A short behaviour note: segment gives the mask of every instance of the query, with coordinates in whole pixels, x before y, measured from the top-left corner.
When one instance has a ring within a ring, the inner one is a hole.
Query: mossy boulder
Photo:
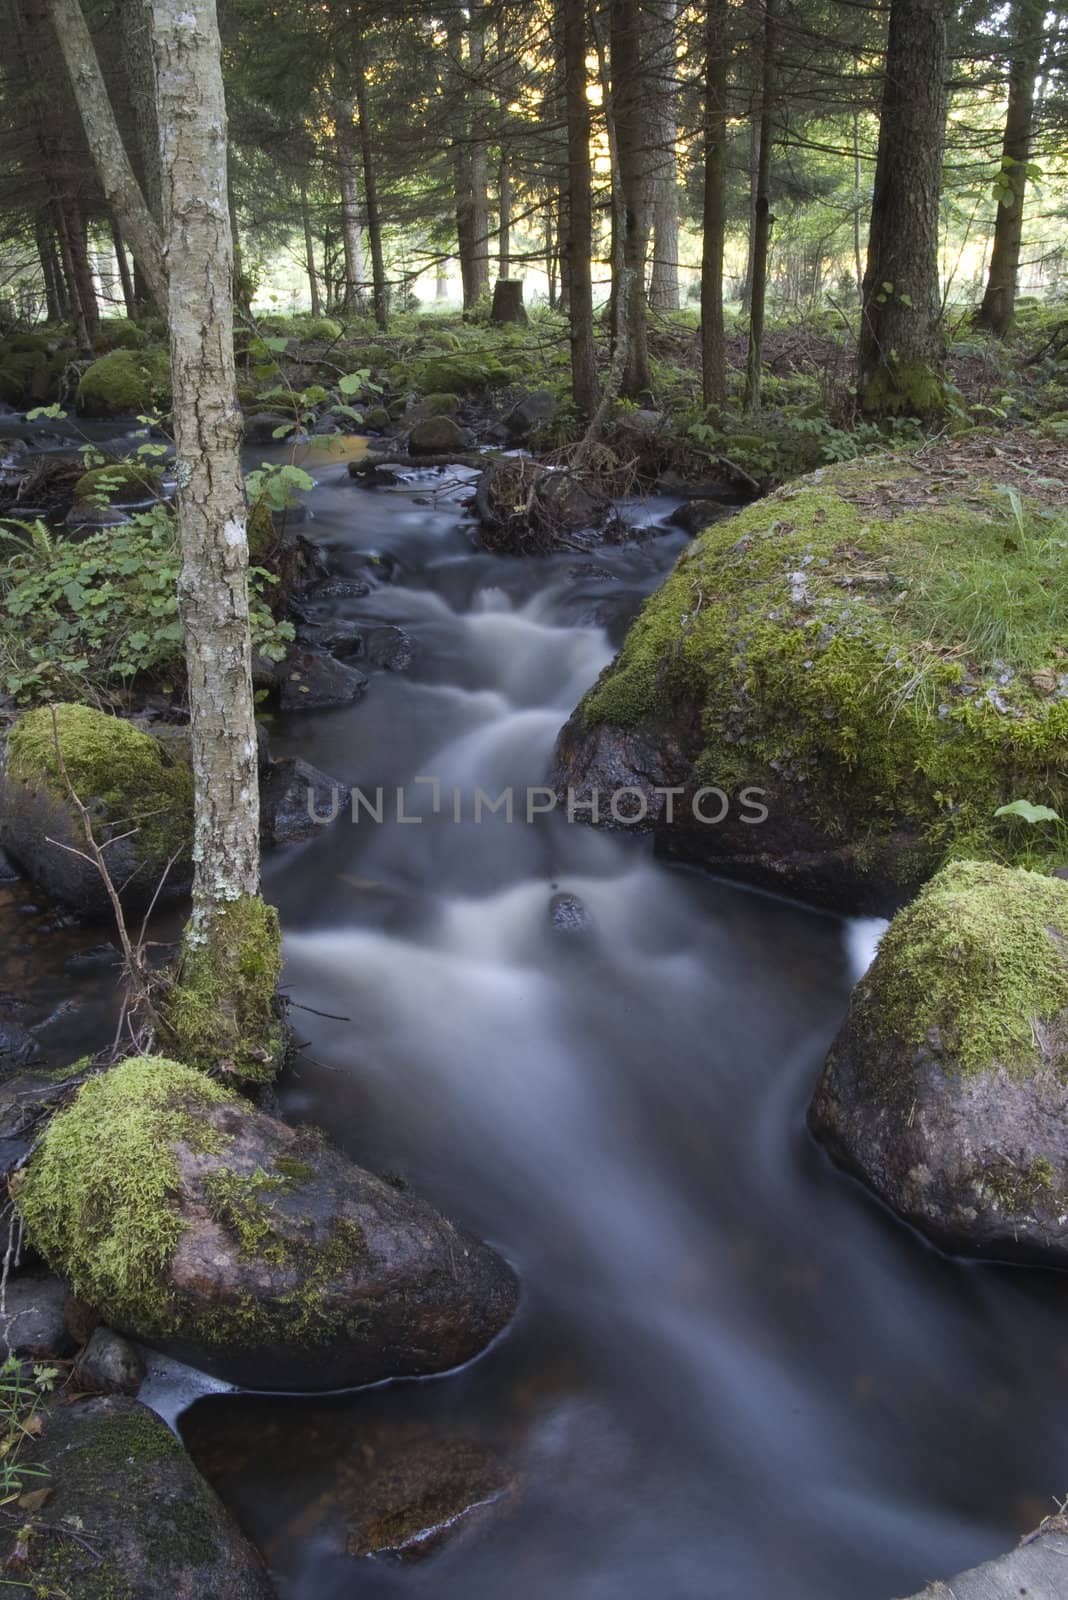
[[[409,451],[413,454],[443,454],[466,449],[467,437],[463,429],[449,415],[430,415],[416,422],[409,433]]]
[[[68,1596],[83,1600],[199,1600],[212,1596],[234,1600],[271,1600],[274,1590],[260,1558],[195,1468],[171,1430],[156,1414],[132,1398],[109,1396],[49,1406],[39,1435],[24,1444],[19,1458],[47,1475],[27,1481],[51,1490],[45,1516],[24,1515],[29,1531],[26,1563],[10,1567],[6,1581],[11,1596]]]
[[[425,395],[420,401],[417,410],[419,417],[454,416],[459,411],[461,403],[458,395],[447,393]]]
[[[94,342],[95,349],[103,354],[118,349],[141,350],[148,342],[148,335],[143,327],[128,318],[113,317],[102,320]]]
[[[59,379],[67,360],[66,354],[38,347],[27,349],[14,348],[14,341],[0,348],[0,401],[13,406],[25,407],[55,400],[59,391]]]
[[[462,396],[486,391],[506,385],[514,375],[493,357],[472,356],[458,353],[428,357],[412,364],[410,371],[412,386],[422,393],[449,393]]]
[[[860,1177],[892,1209],[946,1250],[1068,1266],[1068,882],[985,862],[959,861],[946,866],[889,927],[872,967],[854,992],[847,1019],[829,1054],[809,1114],[811,1128],[839,1163]]]
[[[109,1325],[238,1384],[276,1390],[329,1389],[446,1370],[473,1357],[505,1326],[515,1309],[517,1290],[513,1273],[495,1253],[408,1192],[359,1169],[314,1133],[288,1128],[194,1069],[160,1058],[137,1058],[87,1082],[50,1124],[18,1190],[18,1203],[32,1243]]]
[[[607,821],[612,790],[637,791],[619,803],[617,823],[655,830],[662,849],[729,875],[844,910],[892,911],[955,854],[1053,866],[1066,852],[1057,828],[1026,828],[994,813],[1022,796],[1068,814],[1068,619],[1056,596],[1065,571],[1045,505],[1032,501],[1026,476],[990,457],[997,478],[932,472],[908,458],[827,468],[709,528],[685,551],[664,586],[648,600],[616,657],[559,736],[554,783],[586,800],[597,789]],[[996,479],[1007,479],[1017,498],[1011,502]]]
[[[310,341],[319,341],[334,342],[342,337],[344,330],[342,324],[334,318],[309,316],[295,319],[293,324],[297,337]]]
[[[59,705],[55,712],[63,766],[79,799],[88,807],[98,843],[111,842],[106,855],[110,871],[127,907],[143,906],[153,895],[169,860],[176,856],[167,881],[174,888],[189,880],[191,855],[193,790],[191,769],[168,746],[125,721],[83,705]],[[110,901],[95,866],[70,852],[87,848],[84,828],[69,793],[55,746],[55,733],[50,708],[43,707],[24,714],[10,732],[0,784],[0,841],[41,887],[65,905],[84,915],[111,915]]]
[[[77,409],[81,414],[92,417],[129,416],[149,413],[157,406],[167,407],[170,403],[169,359],[165,350],[158,346],[141,350],[117,349],[91,363],[83,372],[77,391]]]
[[[159,468],[136,462],[115,462],[86,471],[74,485],[75,499],[92,504],[135,504],[159,498],[162,492],[163,474]]]

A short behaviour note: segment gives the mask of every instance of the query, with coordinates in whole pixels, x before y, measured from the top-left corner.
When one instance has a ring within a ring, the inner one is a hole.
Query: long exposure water
[[[273,754],[298,754],[367,795],[386,790],[385,820],[340,821],[266,863],[266,886],[286,926],[287,987],[306,1049],[280,1091],[286,1116],[321,1124],[356,1161],[405,1180],[505,1253],[523,1278],[519,1319],[482,1359],[459,1373],[338,1396],[204,1395],[177,1422],[195,1457],[270,1561],[285,1600],[432,1594],[435,1600],[653,1600],[888,1600],[996,1553],[1068,1491],[1068,1421],[1057,1402],[1068,1364],[1059,1278],[943,1260],[831,1167],[806,1134],[803,1114],[824,1054],[878,933],[656,861],[646,840],[569,824],[560,814],[524,821],[522,795],[545,779],[557,730],[611,655],[628,615],[671,565],[685,541],[670,531],[584,555],[520,562],[478,552],[456,498],[429,474],[396,488],[363,489],[336,466],[320,468],[307,531],[329,549],[335,573],[373,577],[370,594],[321,603],[319,613],[403,627],[415,646],[407,673],[376,672],[360,704],[273,722]],[[505,1464],[514,1487],[482,1529],[413,1568],[347,1554],[360,1464],[397,1439],[448,1453],[476,1444]],[[0,891],[1,988],[22,992],[51,1050],[85,1048],[104,979],[67,963],[102,934],[58,928],[23,887]],[[591,919],[585,934],[552,925],[555,894],[578,896]],[[518,814],[472,818],[475,787],[494,797],[512,785]]]

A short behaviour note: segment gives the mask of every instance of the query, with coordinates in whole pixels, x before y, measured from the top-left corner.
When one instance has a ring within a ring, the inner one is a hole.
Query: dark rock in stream
[[[0,1075],[27,1066],[40,1058],[41,1052],[36,1040],[16,1023],[0,1018]]]
[[[307,597],[310,601],[363,598],[371,592],[370,584],[359,578],[334,577],[318,582],[308,590]]]
[[[427,455],[446,454],[455,450],[464,451],[469,443],[469,435],[449,416],[439,415],[424,418],[416,422],[409,435],[408,448],[411,455]]]
[[[244,423],[244,440],[246,444],[268,444],[277,442],[276,430],[287,427],[292,433],[294,422],[293,417],[279,414],[265,413],[256,413],[245,418]]]
[[[0,885],[12,883],[18,881],[20,874],[17,867],[4,852],[0,849]]]
[[[76,1346],[67,1326],[65,1310],[71,1294],[65,1284],[46,1268],[29,1268],[10,1277],[6,1285],[3,1310],[0,1314],[0,1360],[12,1356],[38,1361],[53,1358],[63,1359],[73,1354]]]
[[[324,651],[343,660],[361,656],[364,652],[364,629],[356,622],[338,619],[321,622],[302,623],[297,630],[297,637],[300,645],[310,649]]]
[[[1006,1555],[957,1575],[946,1581],[936,1581],[907,1600],[1025,1600],[1065,1600],[1068,1563],[1068,1519],[1059,1515],[1049,1518],[1015,1550]]]
[[[414,653],[412,641],[401,629],[391,625],[381,625],[368,628],[365,635],[365,654],[369,663],[386,671],[401,672],[408,670],[412,663]]]
[[[314,818],[333,820],[345,786],[299,758],[285,758],[272,764],[261,781],[261,830],[264,841],[275,847],[298,842],[320,832],[325,823]]]
[[[290,651],[282,665],[279,681],[279,704],[283,711],[310,710],[350,704],[365,692],[368,681],[365,675],[321,652],[297,648]]]
[[[122,1336],[103,1326],[98,1326],[93,1331],[75,1366],[74,1379],[78,1388],[90,1392],[136,1395],[146,1377],[146,1364],[138,1349]]]
[[[474,1440],[435,1436],[431,1433],[398,1436],[392,1431],[347,1461],[341,1493],[352,1508],[348,1522],[347,1550],[353,1556],[389,1558],[406,1564],[423,1559],[460,1537],[471,1538],[515,1501],[518,1485],[516,1475],[506,1462]]]
[[[271,1600],[275,1593],[261,1560],[196,1469],[167,1425],[143,1404],[123,1396],[109,1396],[50,1406],[40,1435],[25,1447],[24,1458],[47,1471],[46,1484],[52,1490],[43,1524],[32,1527],[26,1576],[13,1579],[12,1595],[64,1594],[81,1600],[162,1600]]]
[[[583,901],[576,895],[566,892],[558,892],[551,897],[549,908],[549,922],[553,932],[571,937],[578,935],[587,935],[593,932],[594,926],[593,920]]]

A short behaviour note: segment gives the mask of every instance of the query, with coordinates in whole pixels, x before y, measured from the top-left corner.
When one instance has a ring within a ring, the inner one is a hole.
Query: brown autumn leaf
[[[51,1497],[54,1491],[51,1486],[45,1486],[26,1492],[20,1495],[17,1502],[18,1506],[25,1511],[32,1513],[39,1512]]]

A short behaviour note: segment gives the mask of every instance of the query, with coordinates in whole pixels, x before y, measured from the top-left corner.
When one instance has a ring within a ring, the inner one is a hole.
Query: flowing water
[[[519,1319],[483,1358],[457,1374],[325,1398],[206,1394],[177,1418],[192,1452],[271,1563],[285,1600],[337,1600],[350,1596],[599,1600],[885,1600],[996,1553],[1068,1491],[1068,1421],[1057,1405],[1068,1362],[1058,1279],[942,1260],[832,1169],[804,1131],[804,1105],[878,929],[821,915],[656,861],[646,841],[524,814],[526,788],[542,784],[558,728],[614,650],[589,604],[607,601],[614,637],[683,547],[674,533],[552,561],[511,561],[475,551],[456,500],[431,477],[394,489],[360,489],[337,467],[320,470],[309,530],[330,549],[335,571],[378,575],[369,596],[329,602],[335,616],[402,626],[416,646],[407,674],[377,673],[358,706],[276,721],[273,754],[299,754],[371,798],[383,787],[383,822],[347,819],[267,863],[267,885],[287,927],[287,983],[307,1050],[281,1091],[287,1115],[321,1124],[357,1161],[403,1178],[509,1256],[525,1283]],[[514,1485],[482,1530],[415,1568],[346,1555],[361,1471],[396,1440],[458,1458],[474,1445],[506,1464]],[[99,1019],[101,979],[69,974],[69,954],[100,936],[52,929],[21,889],[0,902],[0,928],[21,946],[22,978],[50,1047],[83,1045]],[[593,925],[582,935],[552,926],[553,894],[579,896]],[[517,812],[473,819],[475,788],[494,797],[511,786]]]

